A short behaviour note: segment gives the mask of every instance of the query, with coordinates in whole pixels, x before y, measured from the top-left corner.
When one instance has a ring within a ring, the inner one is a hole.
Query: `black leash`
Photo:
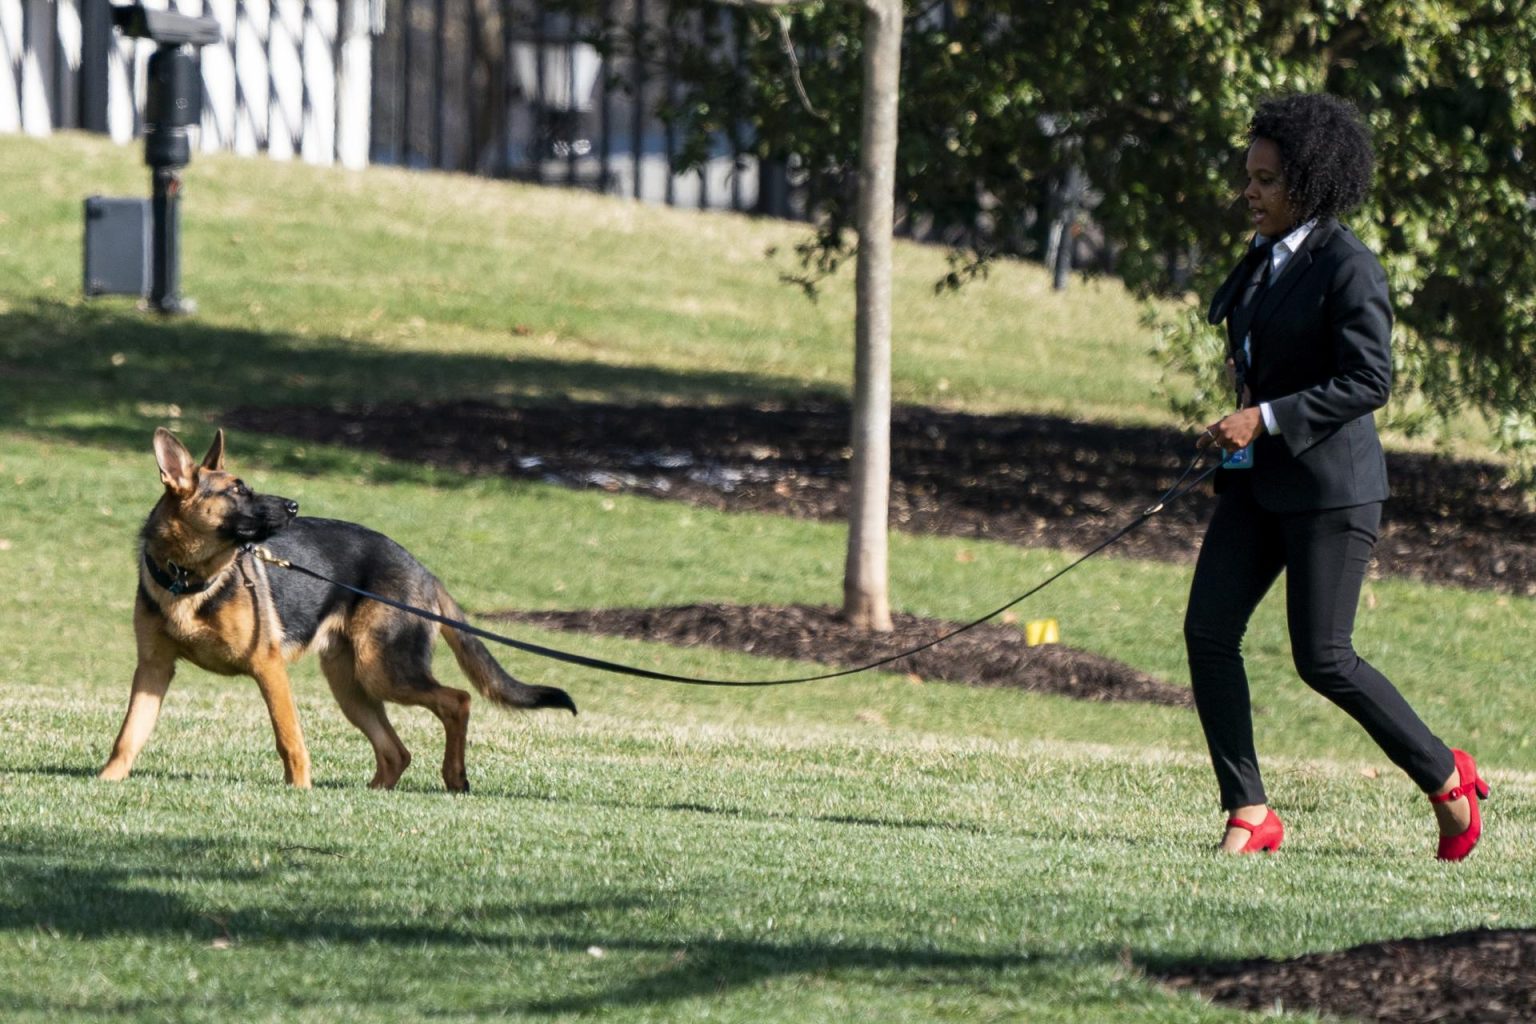
[[[815,675],[769,680],[724,680],[676,675],[626,665],[514,639],[332,579],[323,574],[281,558],[256,545],[246,545],[244,549],[269,564],[294,571],[314,579],[454,629],[531,654],[595,670],[681,684],[724,687],[760,687],[798,684],[832,679],[876,669],[931,648],[987,622],[1044,589],[1092,557],[1123,539],[1168,505],[1186,496],[1219,468],[1220,460],[1182,487],[1208,452],[1220,450],[1213,447],[1198,450],[1175,484],[1140,515],[1080,557],[1024,593],[984,615],[920,645],[859,666]]]

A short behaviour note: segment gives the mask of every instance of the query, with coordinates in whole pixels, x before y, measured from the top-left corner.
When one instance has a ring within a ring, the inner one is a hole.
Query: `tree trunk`
[[[895,167],[902,24],[901,0],[865,0],[863,86],[859,184],[856,227],[859,240],[856,276],[856,338],[849,535],[844,585],[844,617],[858,629],[887,632],[892,627],[887,586],[891,404],[891,283]]]

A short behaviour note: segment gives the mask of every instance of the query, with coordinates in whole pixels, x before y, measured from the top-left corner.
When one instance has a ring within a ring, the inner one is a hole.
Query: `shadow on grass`
[[[0,931],[43,931],[89,940],[121,936],[193,940],[225,938],[248,942],[305,942],[427,944],[456,947],[497,941],[495,923],[512,920],[554,920],[630,908],[631,902],[534,902],[475,911],[475,919],[491,928],[414,923],[378,924],[339,915],[333,908],[311,907],[209,910],[172,889],[185,885],[200,890],[211,885],[249,883],[280,886],[282,875],[357,856],[355,851],[299,845],[275,845],[252,839],[177,838],[161,836],[118,836],[109,844],[95,844],[78,835],[69,838],[67,854],[60,839],[0,839],[0,861],[5,862],[6,891],[0,897]],[[233,860],[262,866],[231,867]]]
[[[782,944],[742,940],[696,939],[676,943],[616,942],[607,947],[611,952],[672,953],[668,968],[596,991],[573,993],[558,999],[529,1001],[520,1008],[526,1012],[553,1015],[596,1013],[621,1006],[648,1006],[695,998],[716,998],[732,990],[756,986],[779,977],[825,978],[846,973],[880,973],[882,986],[892,985],[891,972],[911,975],[907,983],[920,990],[946,984],[986,984],[985,975],[1049,962],[1055,958],[1025,954],[960,953],[867,944],[788,941]]]
[[[192,446],[204,445],[220,416],[243,425],[234,447],[241,461],[310,475],[363,473],[376,482],[425,482],[449,488],[484,473],[517,480],[622,489],[724,509],[842,520],[848,515],[846,438],[850,413],[843,396],[791,379],[750,373],[627,367],[535,356],[435,353],[346,340],[246,331],[189,320],[156,320],[118,306],[40,302],[0,313],[0,428],[133,451],[146,450],[152,427],[185,419]],[[1096,544],[1171,484],[1188,457],[1188,437],[1177,430],[1081,422],[1041,415],[975,415],[912,407],[893,415],[892,518],[898,529],[1081,549]],[[1374,571],[1459,587],[1536,594],[1536,520],[1493,465],[1396,452],[1388,458],[1395,496],[1385,507]],[[1188,563],[1198,545],[1213,499],[1201,487],[1123,539],[1119,556]]]
[[[781,977],[870,972],[909,974],[913,986],[985,981],[985,975],[1051,960],[1026,953],[968,953],[882,943],[785,937],[781,942],[709,934],[647,935],[645,925],[631,923],[632,914],[655,904],[648,894],[613,892],[586,899],[529,899],[513,903],[478,905],[462,915],[433,910],[422,921],[399,920],[407,911],[385,909],[397,919],[379,922],[349,907],[344,897],[307,903],[282,894],[292,889],[293,874],[358,871],[359,850],[272,846],[270,840],[68,834],[40,830],[0,834],[5,886],[0,892],[0,933],[90,941],[125,939],[239,946],[252,950],[315,946],[390,947],[428,964],[442,961],[424,953],[462,954],[473,961],[486,953],[513,966],[530,957],[575,956],[584,966],[594,945],[606,955],[639,954],[647,959],[632,968],[616,958],[601,973],[570,968],[566,990],[557,997],[530,997],[515,974],[460,984],[488,1012],[558,1016],[629,1005],[653,1005],[700,997],[712,998]],[[10,1007],[38,1012],[82,1008],[79,992],[54,994],[36,989],[0,993]],[[284,992],[284,1005],[303,1005],[309,997],[334,1004],[340,993],[328,988],[314,993]],[[266,891],[258,906],[219,907],[221,898],[236,902],[248,887]],[[197,1003],[206,1013],[217,990],[198,991]],[[248,1011],[251,994],[228,990]],[[152,1006],[163,1013],[168,1004],[158,999]],[[667,965],[656,971],[658,955]]]
[[[690,801],[639,801],[635,799],[604,799],[585,794],[578,798],[481,783],[472,772],[471,795],[447,793],[439,786],[419,783],[420,777],[410,778],[396,791],[417,797],[497,802],[512,805],[527,803],[619,811],[643,809],[663,813],[764,824],[824,825],[892,832],[934,832],[947,835],[1006,836],[1012,839],[1121,846],[1132,850],[1145,848],[1147,841],[1131,837],[1107,837],[1097,829],[1064,827],[1060,822],[1048,822],[1036,827],[1019,820],[1006,828],[951,818],[932,818],[843,813],[812,814]],[[135,770],[134,779],[159,783],[197,783],[203,785],[237,785],[253,783],[250,775],[237,771],[178,772],[157,768]],[[90,766],[48,765],[3,768],[4,775],[95,779],[98,769]],[[315,781],[313,790],[346,793],[364,789],[361,776],[350,780],[327,779]],[[1313,851],[1312,856],[1357,859],[1358,850],[1344,849]],[[282,785],[274,772],[254,783],[279,789]]]
[[[691,402],[828,394],[793,379],[722,371],[682,372],[510,354],[506,357],[391,349],[380,343],[271,333],[208,324],[195,319],[158,319],[114,303],[75,304],[41,300],[0,313],[0,429],[22,430],[73,442],[132,449],[143,448],[153,427],[183,416],[198,422],[238,406],[447,400],[476,396],[498,396],[533,402],[581,394],[613,402],[669,400]],[[311,471],[323,468],[310,461],[291,467]],[[274,445],[270,452],[280,458],[283,446]]]

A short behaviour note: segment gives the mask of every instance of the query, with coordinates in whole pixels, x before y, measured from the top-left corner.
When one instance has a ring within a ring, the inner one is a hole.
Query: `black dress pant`
[[[1392,761],[1426,792],[1436,791],[1455,770],[1451,752],[1424,724],[1390,681],[1353,651],[1352,632],[1363,579],[1378,533],[1382,503],[1314,512],[1281,515],[1264,510],[1254,499],[1246,479],[1235,474],[1220,496],[1197,561],[1186,614],[1185,635],[1195,703],[1213,761],[1224,809],[1267,803],[1254,746],[1249,688],[1240,646],[1250,617],[1283,569],[1286,573],[1287,616],[1294,663],[1303,680],[1358,721]]]

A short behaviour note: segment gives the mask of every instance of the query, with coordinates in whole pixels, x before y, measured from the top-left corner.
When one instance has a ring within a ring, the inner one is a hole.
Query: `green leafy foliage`
[[[1349,224],[1381,256],[1391,279],[1399,322],[1399,388],[1416,393],[1417,420],[1397,424],[1419,428],[1470,407],[1486,413],[1509,445],[1530,447],[1536,390],[1536,266],[1526,252],[1536,232],[1536,165],[1530,145],[1536,123],[1536,73],[1529,55],[1536,40],[1536,4],[1457,0],[1427,4],[1401,0],[1315,0],[1282,7],[1197,0],[1085,0],[1079,3],[908,3],[896,197],[908,222],[971,254],[964,265],[975,266],[992,252],[1037,253],[1050,197],[1075,162],[1092,182],[1092,220],[1103,233],[1117,274],[1143,294],[1210,293],[1246,234],[1236,193],[1246,126],[1256,103],[1270,95],[1326,90],[1357,102],[1374,132],[1379,170],[1371,199]],[[694,142],[684,159],[695,159],[712,133],[749,137],[759,159],[783,161],[809,182],[817,235],[802,251],[810,287],[849,250],[858,142],[860,7],[827,1],[751,13],[727,34],[715,0],[674,0],[668,38],[646,52],[669,63],[680,87],[669,114]],[[1196,317],[1159,323],[1170,373],[1190,373],[1211,346]],[[1178,408],[1192,417],[1218,409],[1226,395],[1199,382]]]

